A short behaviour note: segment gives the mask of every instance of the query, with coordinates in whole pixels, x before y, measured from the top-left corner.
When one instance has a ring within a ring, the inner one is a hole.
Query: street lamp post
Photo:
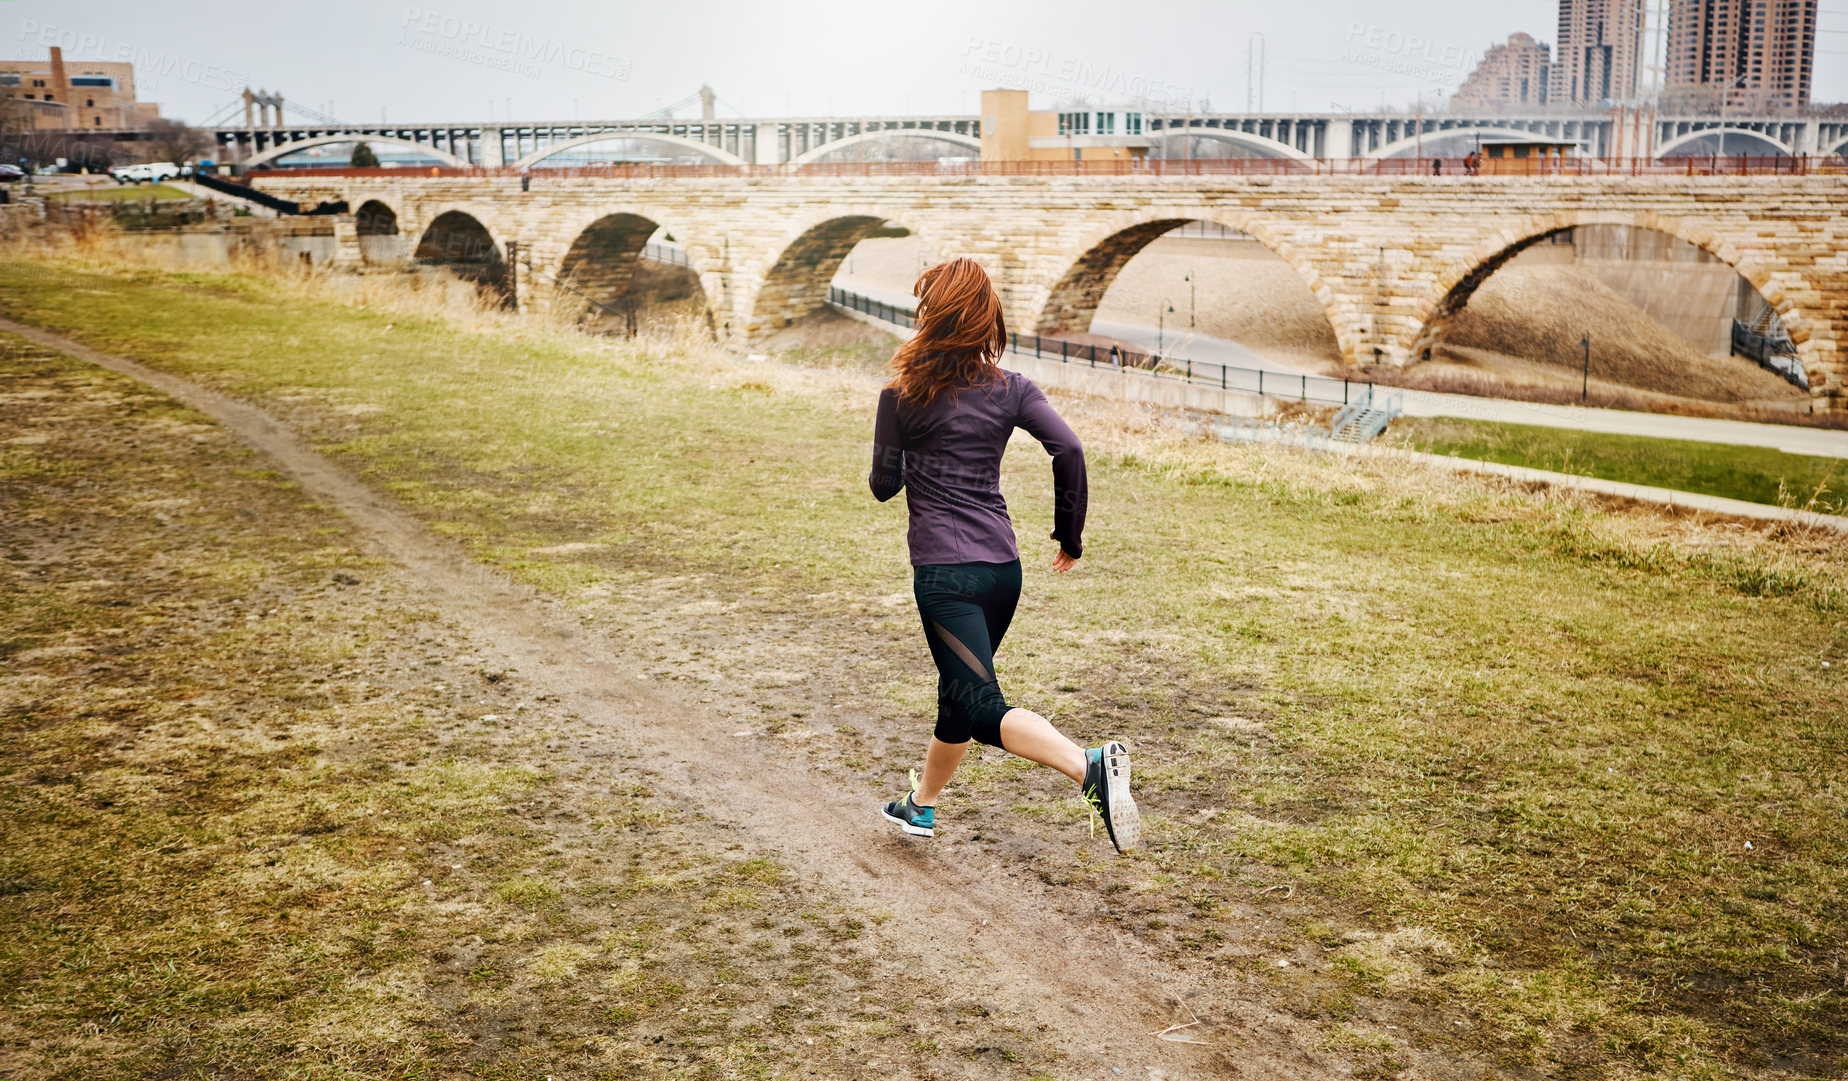
[[[1423,104],[1423,90],[1419,89],[1416,101],[1415,122],[1416,147],[1414,156],[1422,163]]]
[[[1189,270],[1184,276],[1184,281],[1190,285],[1190,318],[1189,325],[1191,329],[1196,326],[1197,304],[1197,286],[1193,272]]]
[[[1165,315],[1175,310],[1169,301],[1164,298],[1158,311],[1158,332],[1157,357],[1162,356],[1165,350]]]
[[[1722,92],[1721,112],[1720,116],[1721,124],[1719,146],[1719,155],[1721,159],[1726,158],[1727,138],[1727,116],[1731,89],[1742,85],[1748,77],[1742,74],[1727,83]]]
[[[1584,361],[1582,391],[1581,401],[1583,405],[1588,402],[1589,349],[1590,345],[1589,333],[1586,333],[1582,338],[1581,342],[1584,352]]]

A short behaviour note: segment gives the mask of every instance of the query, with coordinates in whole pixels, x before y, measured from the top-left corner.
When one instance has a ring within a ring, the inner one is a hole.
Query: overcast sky
[[[1253,34],[1262,34],[1267,53],[1262,90],[1266,110],[1339,111],[1438,101],[1456,88],[1486,47],[1520,30],[1552,43],[1557,19],[1554,0],[1321,0],[1315,3],[1229,0],[1011,0],[937,0],[932,4],[844,3],[825,0],[670,0],[654,3],[531,0],[527,2],[351,0],[264,4],[193,0],[177,5],[131,0],[7,0],[0,26],[14,58],[39,58],[50,44],[63,44],[68,59],[133,60],[142,100],[158,101],[166,114],[201,124],[231,104],[246,83],[280,92],[292,103],[351,121],[503,119],[630,118],[673,104],[708,82],[719,96],[719,116],[976,113],[981,89],[1001,85],[1029,88],[1035,108],[1076,99],[1116,103],[1140,99],[1176,109],[1203,102],[1222,112],[1246,108]],[[1819,101],[1848,100],[1848,17],[1824,8],[1814,96]]]

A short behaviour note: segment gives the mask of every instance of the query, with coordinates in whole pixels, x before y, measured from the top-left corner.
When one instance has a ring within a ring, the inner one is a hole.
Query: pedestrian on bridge
[[[1033,435],[1053,458],[1055,572],[1065,573],[1079,560],[1087,505],[1086,471],[1081,442],[1032,381],[997,364],[1008,342],[1001,304],[986,271],[972,259],[960,258],[926,269],[913,288],[919,300],[915,333],[892,358],[893,377],[879,396],[870,487],[881,503],[905,489],[909,515],[908,542],[921,625],[938,672],[938,713],[921,778],[902,799],[886,803],[882,815],[912,836],[933,837],[937,798],[961,762],[972,738],[1057,770],[1078,784],[1120,852],[1139,843],[1139,815],[1130,790],[1130,756],[1121,741],[1086,749],[1067,738],[1040,714],[1005,701],[993,660],[1017,606],[1023,576],[1014,530],[998,485],[1001,461],[1012,431],[1019,427]]]

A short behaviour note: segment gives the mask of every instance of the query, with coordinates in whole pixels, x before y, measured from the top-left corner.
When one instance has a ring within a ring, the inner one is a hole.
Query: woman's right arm
[[[901,433],[897,415],[897,392],[889,387],[882,390],[879,398],[875,426],[873,460],[869,478],[869,485],[877,500],[884,503],[895,495],[904,487],[904,459]]]

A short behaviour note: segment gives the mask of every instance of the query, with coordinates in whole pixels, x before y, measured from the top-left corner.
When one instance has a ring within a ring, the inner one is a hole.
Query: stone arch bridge
[[[1562,230],[1589,224],[1621,224],[1661,231],[1697,245],[1733,267],[1778,311],[1798,349],[1819,408],[1848,409],[1848,184],[1829,176],[1470,177],[1466,176],[715,176],[648,178],[520,175],[398,176],[265,176],[264,189],[303,203],[344,199],[353,212],[335,224],[343,259],[363,262],[359,233],[396,232],[416,258],[494,268],[518,245],[513,276],[522,304],[583,306],[580,295],[619,295],[648,238],[662,228],[684,247],[721,339],[744,346],[824,303],[828,283],[851,247],[889,220],[908,227],[936,259],[968,254],[987,265],[1002,295],[1011,330],[1046,333],[1084,330],[1114,276],[1141,248],[1169,229],[1190,221],[1216,223],[1251,234],[1294,268],[1324,310],[1348,362],[1406,364],[1422,360],[1478,285],[1517,252]]]

